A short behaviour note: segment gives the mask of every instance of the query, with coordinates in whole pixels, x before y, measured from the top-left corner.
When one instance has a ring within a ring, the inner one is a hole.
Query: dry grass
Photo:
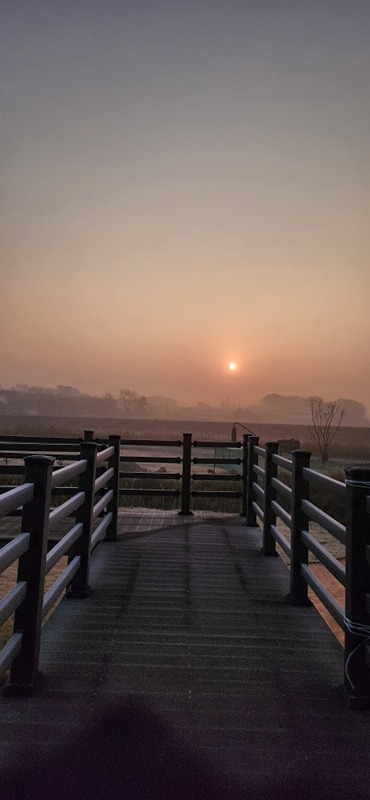
[[[342,607],[344,608],[345,600],[345,589],[325,568],[322,564],[315,563],[310,565],[311,569],[328,590]],[[318,611],[341,644],[344,646],[344,634],[341,628],[334,620],[325,607],[312,591],[313,590],[309,589],[309,597]],[[341,563],[345,563],[343,559]]]
[[[0,600],[15,586],[17,578],[17,564],[14,564],[5,571],[4,571],[0,577]],[[53,569],[49,573],[46,577],[45,584],[45,593],[50,588],[61,573],[67,564],[67,558],[63,557]],[[0,649],[2,648],[11,636],[13,632],[13,615],[4,625],[0,627]],[[59,599],[45,618],[44,623],[50,618],[61,599],[60,597]]]

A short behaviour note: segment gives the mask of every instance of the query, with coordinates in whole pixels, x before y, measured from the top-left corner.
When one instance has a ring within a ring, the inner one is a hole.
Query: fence
[[[235,456],[230,458],[213,455],[208,457],[192,457],[192,448],[213,449],[222,447],[226,451],[232,444],[227,442],[192,441],[192,433],[184,433],[182,440],[136,440],[122,439],[121,444],[123,449],[128,446],[137,446],[154,449],[174,447],[180,449],[181,455],[173,456],[148,455],[138,456],[121,455],[121,463],[133,462],[138,463],[161,464],[182,464],[181,472],[160,473],[160,480],[167,479],[178,482],[178,489],[152,489],[148,490],[144,487],[123,487],[119,489],[122,497],[134,495],[181,498],[178,511],[182,515],[192,515],[191,504],[192,498],[201,497],[235,499],[243,499],[241,513],[244,513],[246,493],[242,491],[226,490],[197,489],[192,487],[199,481],[213,482],[235,482],[243,480],[242,476],[237,474],[198,473],[192,469],[193,465],[201,465],[210,467],[230,465],[236,468],[243,462],[242,458]],[[139,473],[135,483],[158,476],[155,472]],[[120,478],[124,480],[133,479],[133,472],[121,471]],[[241,444],[237,443],[236,447],[240,448]]]
[[[369,657],[370,625],[370,469],[356,468],[346,470],[346,483],[335,480],[310,468],[310,453],[299,451],[293,452],[291,460],[278,455],[278,443],[270,442],[263,448],[259,447],[258,438],[250,436],[248,445],[247,524],[254,527],[259,519],[262,525],[262,551],[265,556],[277,556],[276,545],[280,546],[290,562],[290,591],[288,599],[291,604],[304,606],[309,605],[308,591],[310,587],[345,633],[344,656],[344,690],[349,706],[370,706],[370,661]],[[339,498],[345,503],[345,525],[310,501],[310,489],[313,485]],[[310,552],[345,589],[345,606],[343,609],[308,565]],[[314,521],[345,547],[345,565],[336,559],[309,531],[310,521]],[[278,527],[278,519],[291,534],[287,538]],[[284,475],[290,476],[291,484],[282,479]]]
[[[88,593],[90,554],[100,539],[112,539],[116,538],[118,497],[117,438],[112,436],[107,447],[100,447],[92,441],[81,442],[78,461],[54,470],[55,458],[45,455],[29,455],[25,457],[24,484],[2,493],[0,497],[0,517],[21,513],[21,533],[0,549],[0,574],[18,561],[17,583],[0,602],[0,627],[14,614],[13,634],[0,653],[0,676],[10,667],[10,681],[5,690],[5,694],[20,695],[32,694],[37,686],[42,622],[66,588],[70,597],[86,597]],[[47,553],[49,532],[62,521],[67,521],[67,530],[59,541]],[[45,577],[58,562],[67,555],[68,563],[46,593]],[[58,493],[58,488],[70,496],[55,508],[51,508],[53,493]],[[62,484],[78,479],[78,487],[70,489]],[[42,449],[41,442],[31,442],[32,448]],[[75,524],[68,524],[71,516]],[[58,442],[58,449],[65,444]]]
[[[200,497],[234,499],[241,499],[241,513],[245,514],[246,498],[246,488],[243,465],[247,457],[247,435],[242,442],[224,442],[192,441],[192,433],[184,433],[182,440],[160,440],[122,439],[115,437],[119,464],[124,466],[141,464],[154,465],[178,465],[181,471],[171,472],[135,472],[125,469],[119,471],[119,495],[122,499],[135,496],[173,498],[178,499],[178,511],[183,515],[191,515],[192,498]],[[18,437],[4,436],[0,438],[0,458],[7,462],[19,460],[29,452],[49,453],[59,460],[71,461],[79,458],[79,449],[82,441],[93,441],[93,431],[85,431],[84,439],[61,439],[42,437]],[[239,448],[241,456],[226,457],[212,454],[209,458],[192,457],[192,448],[212,449],[221,448],[226,452],[232,446],[235,453]],[[214,490],[193,488],[198,481],[217,482],[240,482],[243,487],[239,490]],[[193,470],[193,465],[222,466],[235,467],[235,474],[198,473]],[[0,475],[15,476],[20,480],[24,475],[24,465],[4,462],[0,467]],[[148,488],[146,484],[155,480],[175,483],[177,488]],[[177,450],[177,454],[172,456],[164,455],[160,453],[163,448]],[[97,438],[95,442],[101,447],[108,446],[110,439]],[[73,488],[61,487],[58,494],[73,494]],[[8,490],[8,485],[0,485],[0,494]],[[146,451],[144,455],[136,451],[142,447]],[[135,455],[130,455],[131,448],[135,448]],[[242,465],[241,475],[236,471]],[[153,454],[147,455],[149,449]]]
[[[91,431],[85,433],[85,441],[73,442],[32,439],[0,442],[0,452],[10,458],[26,450],[51,451],[60,458],[72,460],[67,466],[53,470],[53,457],[32,455],[25,458],[24,484],[11,490],[3,486],[0,498],[0,515],[15,513],[23,506],[21,534],[0,550],[0,573],[10,564],[18,560],[18,583],[0,604],[0,624],[15,611],[14,635],[0,654],[0,672],[11,664],[11,676],[8,693],[32,692],[36,682],[41,625],[44,617],[65,587],[71,597],[85,597],[88,592],[89,561],[92,550],[100,539],[116,539],[119,495],[146,494],[145,484],[140,488],[119,488],[119,482],[133,474],[125,470],[120,471],[120,465],[132,462],[182,464],[182,472],[168,473],[168,477],[179,482],[177,490],[151,489],[150,494],[181,497],[180,514],[191,515],[191,498],[199,496],[241,498],[241,512],[248,526],[262,525],[262,551],[265,556],[275,557],[279,545],[290,562],[290,582],[289,603],[296,605],[310,605],[308,591],[310,587],[344,631],[344,689],[349,705],[370,705],[370,661],[368,653],[370,638],[370,469],[348,469],[345,484],[330,478],[310,468],[310,453],[295,451],[290,459],[278,454],[278,443],[270,442],[260,448],[258,437],[245,435],[242,443],[193,441],[190,433],[184,434],[182,440],[122,440],[117,436],[95,442]],[[234,463],[242,466],[242,475],[226,477],[241,481],[241,491],[196,490],[197,481],[206,478],[211,481],[226,480],[224,475],[195,473],[191,465],[208,465]],[[309,553],[313,554],[345,589],[345,608],[341,607],[309,566]],[[310,487],[316,487],[343,500],[346,511],[345,525],[310,500]],[[315,522],[346,547],[345,566],[310,533],[310,521]],[[76,523],[47,554],[48,530],[72,514]],[[221,447],[240,447],[240,457],[229,459],[193,456],[193,449]],[[178,448],[180,456],[149,456],[127,455],[128,446]],[[44,597],[45,575],[60,558],[67,553],[69,564]],[[53,493],[69,495],[68,499],[50,511]],[[78,486],[71,487],[64,485],[78,478]],[[280,521],[288,534],[284,534]]]

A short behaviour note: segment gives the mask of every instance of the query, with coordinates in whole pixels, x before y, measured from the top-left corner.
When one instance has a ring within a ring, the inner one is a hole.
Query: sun
[[[233,361],[228,364],[228,369],[233,372],[234,371],[237,369],[237,364]]]

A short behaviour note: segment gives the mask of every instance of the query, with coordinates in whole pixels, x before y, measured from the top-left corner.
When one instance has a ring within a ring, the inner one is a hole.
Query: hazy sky
[[[133,387],[143,394],[165,394],[190,402],[198,399],[217,404],[225,398],[247,405],[269,392],[354,398],[370,405],[369,337],[370,269],[369,219],[370,171],[370,0],[102,0],[2,0],[0,26],[2,185],[1,232],[1,310],[2,384],[71,384],[93,394]],[[231,359],[239,365],[233,374],[226,367]]]

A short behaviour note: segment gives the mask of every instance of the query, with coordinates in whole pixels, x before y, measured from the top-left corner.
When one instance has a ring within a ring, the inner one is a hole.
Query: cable
[[[354,655],[361,647],[365,647],[368,641],[370,641],[370,625],[366,625],[361,623],[354,622],[344,615],[343,619],[345,626],[350,633],[357,636],[361,637],[364,641],[360,641],[358,645],[351,652],[348,656],[345,663],[345,675],[348,680],[353,691],[355,687],[350,677],[349,672],[349,663],[351,659]]]
[[[345,625],[350,632],[356,635],[368,638],[370,637],[370,625],[366,625],[364,624],[351,621],[348,617],[344,616],[343,619]]]

